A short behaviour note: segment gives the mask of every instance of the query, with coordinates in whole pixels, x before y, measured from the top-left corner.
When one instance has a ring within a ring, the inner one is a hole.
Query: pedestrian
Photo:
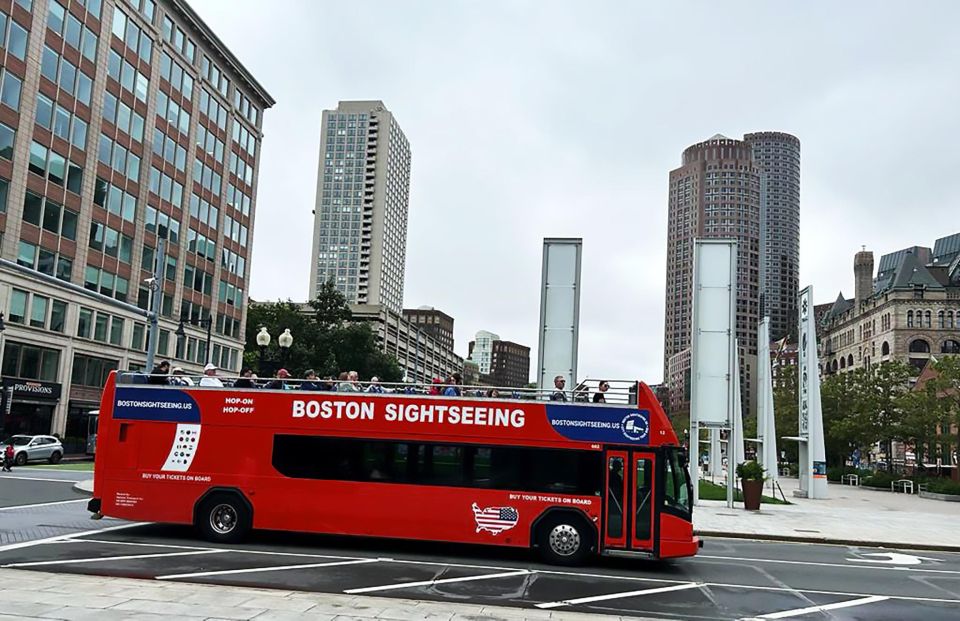
[[[13,443],[11,439],[6,446],[4,450],[3,457],[3,466],[2,470],[8,472],[12,472],[12,466],[14,462],[15,453]]]
[[[458,397],[461,396],[461,389],[462,379],[459,373],[454,372],[448,377],[447,381],[448,387],[443,391],[444,396],[454,396]]]
[[[170,384],[181,386],[194,386],[195,384],[193,380],[189,377],[181,367],[174,367],[172,370],[172,374],[169,380]]]
[[[223,387],[223,383],[217,376],[218,367],[212,363],[207,363],[204,368],[204,375],[200,380],[199,386],[210,387]]]
[[[169,361],[162,361],[153,368],[148,379],[148,384],[159,385],[165,385],[169,384],[169,379],[170,365]]]
[[[373,376],[370,381],[370,383],[367,388],[366,392],[376,394],[382,394],[385,392],[383,387],[380,383],[378,376]]]
[[[601,380],[599,384],[599,392],[594,394],[592,399],[593,403],[606,403],[605,396],[606,391],[609,389],[609,384],[606,380]]]
[[[304,374],[305,380],[300,384],[300,390],[318,391],[322,389],[319,380],[318,376],[314,370],[308,369]]]
[[[564,390],[566,379],[561,375],[557,375],[554,379],[554,385],[556,389],[550,396],[550,401],[555,401],[566,402],[567,398]]]
[[[252,389],[257,387],[254,381],[254,377],[255,377],[251,368],[247,367],[242,369],[240,376],[234,383],[232,387],[237,388]]]
[[[283,390],[287,389],[287,385],[286,380],[290,377],[290,373],[286,369],[282,368],[276,372],[275,378],[266,384],[265,388],[273,390]]]

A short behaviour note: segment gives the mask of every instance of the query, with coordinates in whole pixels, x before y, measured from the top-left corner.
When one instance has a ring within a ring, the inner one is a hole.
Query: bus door
[[[654,481],[655,463],[655,454],[648,452],[611,450],[606,452],[606,490],[604,520],[604,548],[653,552],[655,535],[654,531],[655,491]]]

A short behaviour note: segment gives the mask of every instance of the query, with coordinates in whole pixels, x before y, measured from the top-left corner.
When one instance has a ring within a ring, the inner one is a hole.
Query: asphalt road
[[[605,558],[571,570],[541,564],[527,551],[366,539],[259,532],[241,546],[211,546],[196,538],[192,528],[160,525],[133,525],[105,520],[83,524],[108,527],[99,533],[80,530],[35,544],[0,545],[0,565],[20,569],[312,591],[343,593],[617,615],[631,615],[671,619],[779,619],[957,620],[960,616],[960,554],[880,550],[872,548],[709,539],[699,556],[664,564]],[[30,512],[33,520],[64,519],[69,515],[80,525],[86,516],[82,502],[0,511],[0,523],[15,514]],[[0,479],[0,496],[8,495],[4,488],[14,481]]]

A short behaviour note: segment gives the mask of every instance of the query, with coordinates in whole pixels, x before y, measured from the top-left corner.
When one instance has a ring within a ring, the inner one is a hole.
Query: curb
[[[93,492],[93,479],[81,481],[74,484],[73,487],[74,490],[80,493],[88,496],[92,496]]]
[[[859,540],[839,538],[784,535],[756,534],[715,531],[695,531],[694,534],[699,536],[750,540],[780,542],[859,546],[892,549],[890,548],[929,551],[960,552],[960,545],[938,545],[881,541]]]

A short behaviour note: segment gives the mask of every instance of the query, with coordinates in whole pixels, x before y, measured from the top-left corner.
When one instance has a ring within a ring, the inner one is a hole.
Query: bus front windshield
[[[683,449],[676,447],[668,447],[665,456],[665,471],[664,502],[665,506],[688,515],[692,515],[692,487],[687,469],[682,458]]]

